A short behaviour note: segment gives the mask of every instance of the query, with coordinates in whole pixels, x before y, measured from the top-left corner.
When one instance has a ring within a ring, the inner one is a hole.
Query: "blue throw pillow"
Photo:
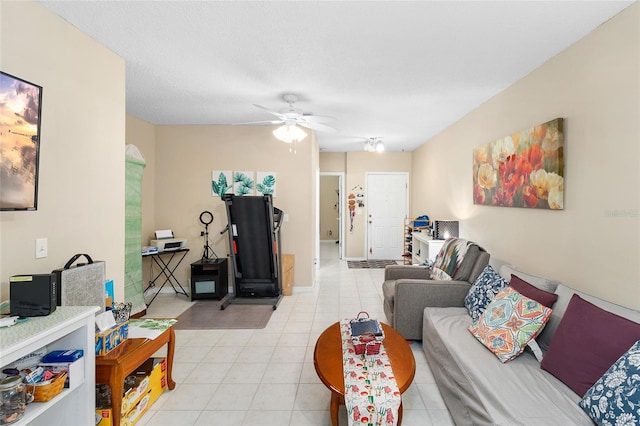
[[[609,368],[603,376],[588,390],[579,404],[582,409],[599,425],[628,425],[640,423],[640,339]]]
[[[502,289],[508,286],[508,282],[503,278],[488,264],[471,287],[464,301],[466,307],[474,322],[477,321],[481,314],[484,312],[485,308]]]

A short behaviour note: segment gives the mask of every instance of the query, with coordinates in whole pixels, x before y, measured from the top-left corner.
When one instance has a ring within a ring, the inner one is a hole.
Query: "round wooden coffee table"
[[[339,321],[325,330],[319,337],[316,343],[314,353],[314,363],[316,371],[320,379],[331,391],[331,397],[330,410],[332,425],[337,426],[339,405],[344,403],[344,395],[345,391],[343,373],[342,344]],[[399,390],[402,394],[408,389],[414,378],[416,366],[412,351],[405,339],[394,329],[386,324],[382,323],[385,339],[383,343],[389,357]],[[402,423],[402,402],[398,414],[398,426]]]

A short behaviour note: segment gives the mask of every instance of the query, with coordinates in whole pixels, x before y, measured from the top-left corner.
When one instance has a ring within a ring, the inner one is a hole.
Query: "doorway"
[[[376,260],[401,260],[403,252],[403,229],[404,219],[408,213],[408,173],[367,173],[367,197],[368,201],[367,214],[367,240],[366,251],[367,259]]]
[[[321,263],[326,263],[325,260],[331,260],[342,259],[344,256],[344,245],[343,220],[344,202],[342,194],[344,194],[344,173],[338,172],[322,172],[320,175],[318,213],[318,235],[320,243],[325,249],[321,248],[319,254]],[[327,256],[335,257],[337,259],[322,259]]]

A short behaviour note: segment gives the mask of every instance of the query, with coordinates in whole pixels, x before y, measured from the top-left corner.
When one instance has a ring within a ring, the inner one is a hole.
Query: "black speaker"
[[[17,275],[9,278],[10,284],[10,316],[28,317],[45,316],[50,314],[55,311],[57,303],[55,274],[35,274],[31,275]]]
[[[437,240],[445,240],[449,238],[457,238],[459,235],[459,222],[451,220],[447,221],[442,221],[436,220],[435,222],[434,220],[433,238]]]

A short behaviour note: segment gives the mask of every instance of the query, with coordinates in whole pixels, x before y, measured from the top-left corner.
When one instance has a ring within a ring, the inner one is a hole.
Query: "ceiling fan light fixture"
[[[286,143],[290,143],[300,141],[306,138],[307,134],[301,128],[294,124],[284,124],[273,131],[274,136],[279,140]]]
[[[384,151],[384,145],[381,139],[377,138],[369,138],[371,139],[367,139],[364,143],[364,147],[365,151],[370,152],[376,152],[380,153]]]

